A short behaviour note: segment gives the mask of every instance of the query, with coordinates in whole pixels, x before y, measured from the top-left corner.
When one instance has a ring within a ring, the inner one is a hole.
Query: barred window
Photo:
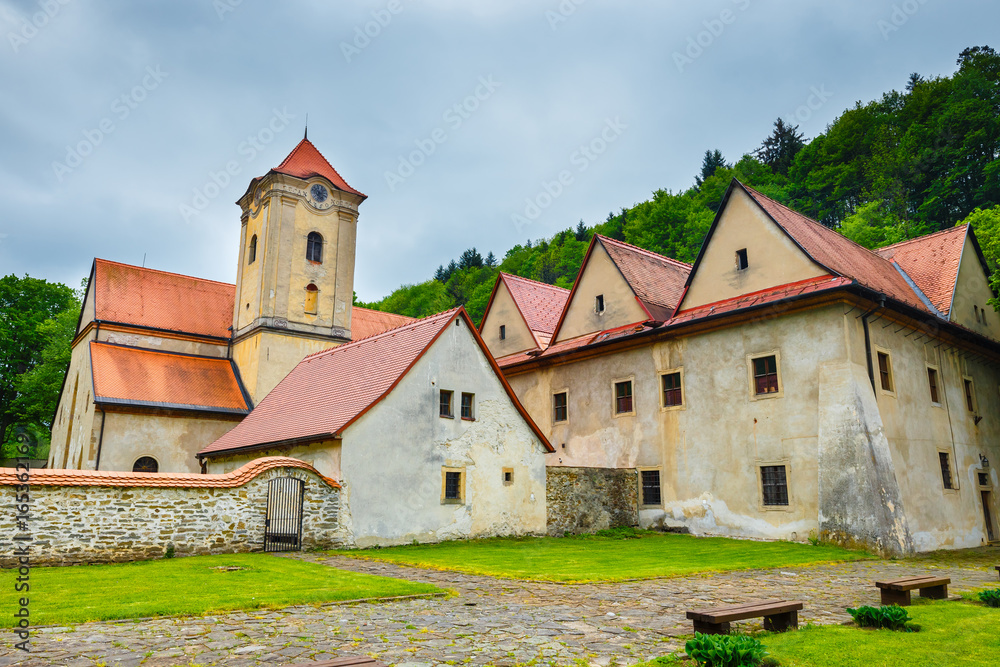
[[[754,378],[755,386],[755,394],[760,395],[778,392],[778,379],[776,357],[775,355],[770,355],[753,359]]]
[[[761,466],[761,473],[763,504],[766,506],[788,506],[788,497],[786,475],[786,469],[784,465],[776,466]]]
[[[682,405],[681,372],[664,374],[662,377],[663,393],[663,407],[678,406]]]
[[[655,505],[657,506],[661,504],[661,491],[660,474],[659,470],[643,470],[641,473],[642,504],[648,506]]]
[[[323,238],[318,232],[310,232],[307,238],[307,251],[306,256],[307,260],[318,263],[322,263],[323,247]]]
[[[626,414],[633,412],[632,385],[631,381],[615,382],[615,408],[616,414]]]
[[[568,417],[567,392],[561,392],[553,395],[553,422],[563,422],[567,421]]]
[[[461,481],[462,473],[458,471],[446,471],[444,483],[444,500],[461,500]]]
[[[453,391],[447,390],[440,390],[439,413],[441,417],[453,418],[454,415],[453,410]]]
[[[954,486],[952,477],[949,453],[945,452],[939,452],[939,461],[944,489],[954,489]]]

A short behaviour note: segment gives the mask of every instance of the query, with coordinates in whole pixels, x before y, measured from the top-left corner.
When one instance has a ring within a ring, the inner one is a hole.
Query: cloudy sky
[[[94,256],[230,282],[235,280],[240,221],[235,203],[251,179],[277,165],[301,138],[307,113],[310,138],[351,185],[369,195],[360,216],[355,290],[364,301],[379,298],[400,284],[422,281],[468,246],[501,254],[516,242],[546,237],[583,219],[590,224],[661,189],[689,188],[705,150],[719,148],[730,161],[757,147],[779,115],[796,123],[811,138],[846,108],[905,85],[908,74],[949,75],[962,48],[986,43],[999,48],[1000,3],[995,0],[561,0],[377,0],[370,2],[227,0],[112,1],[80,0],[0,0],[0,172],[0,276],[15,272],[78,285]]]

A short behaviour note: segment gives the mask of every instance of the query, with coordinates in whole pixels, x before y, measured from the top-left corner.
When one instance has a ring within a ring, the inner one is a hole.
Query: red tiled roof
[[[95,403],[103,403],[218,411],[240,414],[246,414],[249,410],[232,365],[228,359],[200,357],[149,350],[91,341],[90,348],[93,373]]]
[[[914,239],[881,248],[875,251],[882,257],[899,265],[915,283],[937,309],[946,316],[949,315],[957,279],[962,252],[967,234],[967,226],[962,225]]]
[[[569,295],[569,290],[552,285],[501,272],[499,279],[503,280],[532,333],[553,334]]]
[[[200,335],[228,338],[233,318],[233,308],[235,297],[235,285],[207,280],[99,259],[95,259],[95,297],[96,319]]]
[[[232,472],[223,474],[153,473],[51,469],[33,469],[29,470],[30,484],[38,486],[85,486],[140,487],[207,488],[232,488],[242,486],[260,474],[275,468],[295,468],[311,471],[331,487],[341,488],[337,482],[322,475],[311,465],[297,459],[285,457],[263,457],[249,462]],[[17,475],[24,472],[11,468],[0,468],[0,486],[9,486],[24,483],[17,480]]]
[[[669,318],[683,295],[684,287],[691,269],[690,265],[637,247],[626,243],[598,235],[597,238],[621,272],[633,291],[654,320],[663,321]]]
[[[367,196],[348,185],[346,182],[308,139],[303,139],[282,162],[279,166],[275,167],[272,171],[293,176],[302,179],[306,179],[316,176],[321,176],[327,179],[338,189],[364,197]]]
[[[785,299],[805,294],[843,287],[854,282],[849,278],[838,276],[820,276],[719,301],[680,311],[663,326],[672,326],[693,321],[701,318],[781,301]]]
[[[358,340],[370,337],[415,321],[412,317],[352,306],[351,335],[353,340]]]
[[[892,264],[877,254],[851,241],[842,235],[746,186],[739,184],[790,237],[815,261],[833,272],[852,279],[858,283],[925,312],[931,312]]]

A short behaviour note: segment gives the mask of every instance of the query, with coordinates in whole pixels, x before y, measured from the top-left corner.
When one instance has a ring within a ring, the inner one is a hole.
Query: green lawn
[[[31,568],[29,593],[14,594],[16,571],[0,571],[0,589],[11,592],[0,597],[0,627],[13,627],[15,604],[21,595],[29,596],[31,625],[72,624],[87,621],[150,617],[160,615],[185,615],[239,609],[271,608],[297,604],[436,593],[442,592],[432,585],[339,570],[332,567],[264,554],[237,554],[167,559],[126,564]]]
[[[781,567],[872,558],[869,554],[826,545],[817,546],[786,542],[761,542],[723,538],[698,538],[686,535],[645,532],[608,531],[603,535],[554,538],[498,538],[353,551],[337,551],[332,553],[422,567],[502,577],[566,582],[615,581],[684,575],[702,572]]]

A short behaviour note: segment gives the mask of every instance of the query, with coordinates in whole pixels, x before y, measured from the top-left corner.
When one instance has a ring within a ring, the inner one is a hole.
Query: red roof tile
[[[739,184],[790,237],[815,261],[829,270],[904,303],[926,312],[931,312],[892,264],[877,254],[851,241],[842,235],[746,186]]]
[[[875,251],[882,257],[899,265],[938,310],[946,316],[949,315],[957,279],[962,252],[967,234],[967,226],[962,225],[882,248]]]
[[[242,486],[260,474],[275,468],[295,468],[311,471],[331,487],[341,488],[337,482],[322,475],[311,465],[297,459],[285,457],[263,457],[249,462],[233,472],[224,474],[148,473],[51,469],[33,469],[29,470],[30,484],[38,486],[85,486],[140,487],[207,488],[232,488]],[[0,468],[0,486],[9,486],[23,483],[16,476],[24,472],[11,468]]]
[[[598,239],[629,284],[633,291],[654,320],[663,321],[669,318],[683,295],[684,287],[691,269],[691,265],[648,251],[626,243],[598,235]]]
[[[499,278],[503,280],[529,328],[533,332],[551,335],[554,331],[569,295],[569,290],[552,285],[501,272]]]
[[[231,363],[228,359],[199,357],[155,351],[91,341],[90,346],[93,374],[95,402],[102,403],[182,408],[246,414],[249,409]]]
[[[370,337],[415,321],[414,318],[396,314],[368,309],[355,306],[352,308],[351,335],[353,340],[358,340]]]
[[[235,285],[123,264],[95,258],[95,297],[96,319],[107,321],[222,338],[229,338],[228,328],[232,325]]]
[[[364,194],[348,185],[346,182],[308,139],[303,139],[279,165],[271,171],[306,179],[316,176],[321,176],[327,179],[337,188],[343,191],[355,194],[365,198]]]

